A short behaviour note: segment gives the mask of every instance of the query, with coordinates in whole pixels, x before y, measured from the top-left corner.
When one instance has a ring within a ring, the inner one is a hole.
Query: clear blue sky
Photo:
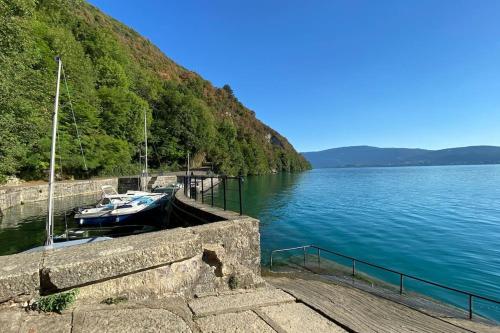
[[[441,148],[481,144],[500,145],[500,1],[420,0],[380,0],[306,1],[298,0],[206,1],[124,0],[118,1],[90,0],[93,4],[148,38],[176,62],[198,73],[219,87],[226,83],[230,84],[238,98],[256,113],[257,117],[286,136],[299,151],[312,151],[341,146],[366,144],[387,147],[402,147]]]

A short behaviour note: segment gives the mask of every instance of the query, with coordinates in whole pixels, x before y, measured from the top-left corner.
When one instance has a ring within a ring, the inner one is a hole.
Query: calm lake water
[[[3,217],[0,217],[0,255],[13,254],[44,244],[46,237],[46,233],[45,229],[47,216],[47,201],[41,201],[17,206],[5,210]],[[78,196],[54,200],[55,209],[54,212],[54,232],[56,236],[65,232],[66,221],[71,227],[72,217],[65,218],[65,214],[70,212],[73,208],[97,202],[99,195],[91,195],[89,196]]]
[[[302,173],[273,175],[246,178],[243,186],[244,213],[261,219],[262,264],[267,265],[270,251],[279,248],[313,244],[456,288],[500,299],[500,165],[485,166],[468,166],[320,169]],[[0,221],[0,255],[18,252],[43,243],[46,211],[46,202],[35,204],[28,204],[10,209]],[[463,307],[467,305],[467,297],[412,282],[405,282],[405,287]],[[64,211],[73,207],[95,201],[95,197],[84,197],[56,202],[56,233],[64,231]],[[500,320],[500,307],[475,300],[475,311]],[[392,283],[399,283],[398,277],[379,273],[358,265],[357,269]],[[229,208],[236,210],[237,186],[228,184]]]
[[[303,173],[246,178],[244,198],[245,213],[261,219],[262,264],[267,264],[270,251],[279,248],[313,244],[349,255],[390,268],[460,289],[500,299],[500,165],[480,166],[401,167],[391,168],[318,169]],[[467,297],[407,281],[406,287],[461,306],[467,306]],[[475,300],[475,310],[500,320],[500,307]],[[400,277],[388,274],[379,274],[358,264],[357,268],[392,283],[398,283]]]

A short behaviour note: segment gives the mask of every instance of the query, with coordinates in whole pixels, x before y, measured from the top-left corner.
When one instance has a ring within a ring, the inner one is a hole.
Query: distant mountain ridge
[[[492,146],[475,146],[452,148],[437,150],[432,150],[408,148],[383,148],[368,146],[352,146],[348,147],[334,148],[316,152],[305,152],[301,154],[312,164],[313,168],[346,167],[395,166],[419,166],[442,165],[461,165],[484,164],[500,164],[500,147]]]

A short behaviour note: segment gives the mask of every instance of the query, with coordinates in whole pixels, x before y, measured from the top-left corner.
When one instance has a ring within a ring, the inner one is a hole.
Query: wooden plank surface
[[[285,277],[266,277],[267,281],[276,287],[285,291],[314,309],[321,312],[334,321],[356,332],[387,332],[402,333],[411,332],[434,333],[497,332],[498,327],[491,327],[480,324],[474,325],[468,325],[467,329],[433,316],[418,311],[405,306],[350,287],[314,280],[293,279]]]

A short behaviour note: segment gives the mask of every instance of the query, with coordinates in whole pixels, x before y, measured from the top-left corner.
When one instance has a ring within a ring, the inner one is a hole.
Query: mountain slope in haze
[[[413,166],[436,165],[457,165],[480,164],[500,164],[500,147],[490,146],[477,146],[454,148],[438,150],[411,149],[405,148],[382,148],[367,146],[355,146],[351,147],[346,147],[336,148],[315,152],[306,152],[301,154],[311,163],[314,168],[343,167],[395,166]]]
[[[26,178],[44,178],[49,159],[51,115],[55,88],[56,66],[54,56],[61,55],[85,154],[88,170],[84,168],[64,81],[61,90],[61,105],[59,127],[58,159],[65,174],[80,177],[100,175],[136,173],[140,170],[139,161],[144,152],[143,142],[143,120],[145,114],[148,120],[150,167],[165,169],[176,169],[185,166],[187,152],[191,153],[193,166],[211,163],[218,172],[230,174],[260,174],[275,171],[298,171],[310,168],[309,164],[284,137],[258,120],[253,112],[240,103],[228,84],[219,89],[195,73],[178,65],[163,54],[157,47],[134,31],[82,0],[0,0],[0,181],[11,174]]]

